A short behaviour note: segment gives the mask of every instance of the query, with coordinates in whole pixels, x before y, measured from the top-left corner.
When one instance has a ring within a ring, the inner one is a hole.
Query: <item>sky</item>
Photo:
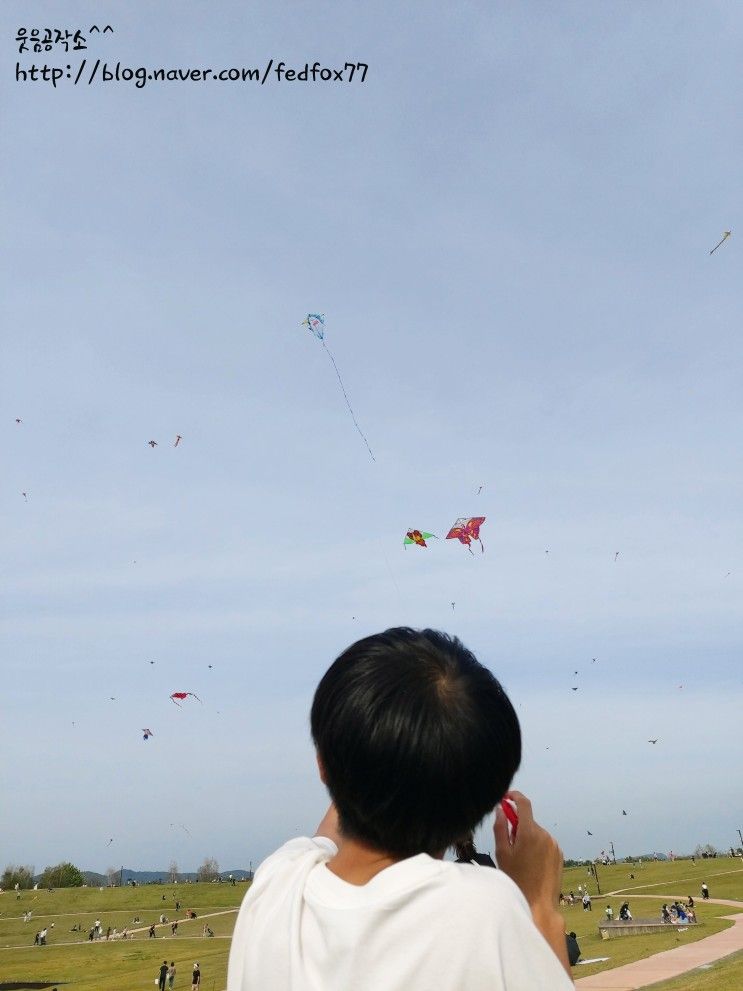
[[[225,869],[253,866],[289,836],[311,833],[326,808],[307,725],[312,693],[333,658],[359,637],[396,625],[439,628],[458,635],[504,683],[522,720],[525,760],[515,782],[570,857],[692,849],[697,843],[733,844],[743,820],[739,786],[743,572],[740,215],[742,9],[736,3],[391,3],[33,3],[6,0],[0,11],[1,86],[0,471],[0,794],[0,864],[73,862],[85,869],[194,869],[209,855]],[[173,69],[368,64],[364,81],[148,82],[84,81],[97,58],[109,66]],[[14,39],[18,26],[82,29],[89,50],[19,55]],[[16,64],[78,65],[88,58],[82,84],[16,80]],[[356,431],[327,353],[301,322],[309,312],[326,314],[326,339],[373,457]],[[483,553],[443,539],[456,517],[484,514]],[[437,534],[429,549],[402,548],[409,526]],[[180,709],[168,699],[173,691],[196,692]],[[492,850],[487,823],[477,839]],[[710,257],[725,229],[734,235]]]

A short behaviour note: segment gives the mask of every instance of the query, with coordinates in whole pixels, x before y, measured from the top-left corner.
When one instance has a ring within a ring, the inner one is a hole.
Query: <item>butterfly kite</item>
[[[458,539],[472,553],[471,543],[474,539],[479,542],[481,547],[481,551],[484,552],[484,548],[480,535],[480,528],[487,518],[484,517],[474,517],[470,518],[463,518],[457,519],[447,535],[446,539]]]
[[[332,353],[328,348],[325,342],[325,320],[324,315],[309,313],[301,325],[307,326],[312,333],[322,344],[334,368],[348,409],[354,424],[359,434],[362,438],[373,461],[376,460],[372,452],[367,439],[360,427],[357,421],[336,363]]]
[[[425,548],[428,546],[426,542],[427,539],[437,539],[434,534],[411,529],[407,531],[406,535],[403,542],[405,547],[406,546],[412,543]]]
[[[150,737],[154,735],[150,728],[144,728],[143,731],[143,738],[146,742]]]
[[[180,702],[177,700],[183,701],[190,696],[194,697],[197,701],[201,703],[200,699],[195,693],[189,692],[175,692],[170,695],[171,700],[176,704],[180,706]]]

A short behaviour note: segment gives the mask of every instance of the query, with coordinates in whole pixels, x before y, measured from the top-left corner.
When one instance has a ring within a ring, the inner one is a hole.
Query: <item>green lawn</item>
[[[138,991],[153,986],[162,959],[175,960],[178,971],[175,988],[189,987],[191,968],[196,959],[201,963],[203,991],[222,991],[226,985],[227,957],[237,909],[245,893],[245,883],[233,887],[225,884],[157,885],[118,889],[68,889],[52,892],[23,892],[19,902],[12,891],[0,894],[0,982],[45,981],[62,989],[66,984],[76,991],[97,991],[108,986],[118,991]],[[743,900],[743,863],[726,858],[692,865],[690,861],[598,868],[602,895],[597,894],[595,880],[582,868],[566,869],[563,886],[565,893],[587,882],[593,898],[593,912],[584,913],[580,904],[563,909],[566,931],[576,931],[584,957],[610,956],[606,964],[575,968],[576,978],[611,968],[716,932],[728,925],[719,916],[731,913],[729,908],[702,904],[699,887],[706,879],[712,896]],[[670,926],[668,932],[602,941],[597,929],[608,901],[617,913],[623,899],[629,900],[634,917],[657,917],[662,902],[669,895],[684,897],[693,894],[703,926],[680,933]],[[739,957],[662,986],[664,991],[725,991],[743,988],[743,957]],[[176,916],[174,905],[176,897],[181,901],[178,936],[170,938],[170,924],[157,929],[157,939],[149,939],[146,930],[132,940],[89,943],[86,934],[97,917],[105,928],[134,928],[133,917],[140,916],[139,926],[148,926],[164,913],[171,922]],[[34,932],[55,922],[47,947],[33,946]],[[223,912],[208,919],[216,938],[201,937],[205,914]],[[196,910],[197,920],[185,921],[185,909]],[[657,899],[632,898],[640,893],[657,894]],[[32,910],[32,921],[23,923],[22,912]],[[83,933],[69,931],[77,923],[83,927]],[[608,891],[622,892],[606,897]]]
[[[193,962],[200,962],[204,991],[221,991],[226,985],[227,957],[237,909],[247,888],[244,882],[234,887],[224,884],[157,885],[118,889],[66,889],[53,892],[23,892],[19,902],[12,891],[0,894],[0,982],[47,981],[52,985],[72,985],[76,991],[98,991],[102,988],[115,986],[116,991],[136,991],[153,986],[162,960],[175,961],[177,969],[175,988],[189,987]],[[157,921],[161,913],[180,922],[177,937],[170,937],[170,924],[157,928],[157,937],[149,940],[147,931],[137,934],[133,940],[88,942],[87,932],[98,917],[104,928],[138,928]],[[33,946],[34,934],[44,926],[54,925],[46,947]],[[205,915],[222,912],[206,920],[215,934],[214,939],[201,936]],[[198,914],[196,920],[185,921],[185,910],[191,908]],[[21,914],[29,909],[34,913],[30,922],[24,923]],[[82,933],[69,931],[78,922],[84,928]],[[176,915],[174,907],[176,897],[181,901],[181,911]],[[136,915],[142,922],[132,923]]]
[[[573,968],[576,978],[616,967],[718,932],[732,924],[719,918],[732,913],[730,907],[704,904],[701,898],[701,882],[706,881],[710,890],[710,896],[743,901],[743,865],[739,859],[719,858],[712,861],[699,861],[651,862],[635,866],[624,864],[598,868],[598,881],[603,895],[598,894],[596,881],[588,873],[586,868],[572,868],[564,871],[563,892],[573,891],[577,895],[578,885],[588,884],[593,904],[592,912],[585,913],[580,904],[562,909],[567,931],[575,931],[584,958],[607,956],[611,958],[605,963]],[[684,898],[690,894],[694,897],[698,920],[704,924],[681,933],[674,926],[661,933],[625,937],[604,941],[598,933],[598,924],[603,921],[606,905],[611,904],[617,918],[619,907],[624,900],[628,900],[634,918],[659,918],[661,904],[671,896]],[[699,972],[668,988],[718,988],[715,984],[697,984],[698,980],[706,980],[710,972]],[[632,898],[641,894],[657,895],[657,898]],[[743,983],[734,986],[739,991]]]

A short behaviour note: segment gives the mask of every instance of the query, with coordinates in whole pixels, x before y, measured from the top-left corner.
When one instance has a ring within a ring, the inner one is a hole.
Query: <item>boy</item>
[[[497,810],[494,828],[499,871],[442,862],[447,848],[470,831],[504,798],[522,757],[518,717],[500,684],[459,641],[436,631],[399,628],[361,640],[346,650],[322,677],[312,704],[311,727],[320,775],[333,801],[314,838],[292,839],[262,864],[242,905],[232,941],[227,991],[498,991],[563,991],[572,987],[562,919],[557,909],[562,858],[555,841],[533,821],[530,801],[519,792],[509,792],[518,807],[519,828],[511,844],[504,812]]]

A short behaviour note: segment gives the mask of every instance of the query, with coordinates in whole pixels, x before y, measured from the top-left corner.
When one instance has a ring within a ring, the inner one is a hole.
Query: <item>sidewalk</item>
[[[655,983],[677,977],[704,964],[712,963],[730,954],[743,950],[743,914],[735,914],[722,917],[734,921],[733,927],[683,946],[661,952],[647,958],[590,976],[576,980],[575,985],[581,991],[637,991]],[[730,906],[743,910],[743,902],[710,898],[708,903]],[[679,896],[635,895],[633,899],[644,898],[671,898]]]

